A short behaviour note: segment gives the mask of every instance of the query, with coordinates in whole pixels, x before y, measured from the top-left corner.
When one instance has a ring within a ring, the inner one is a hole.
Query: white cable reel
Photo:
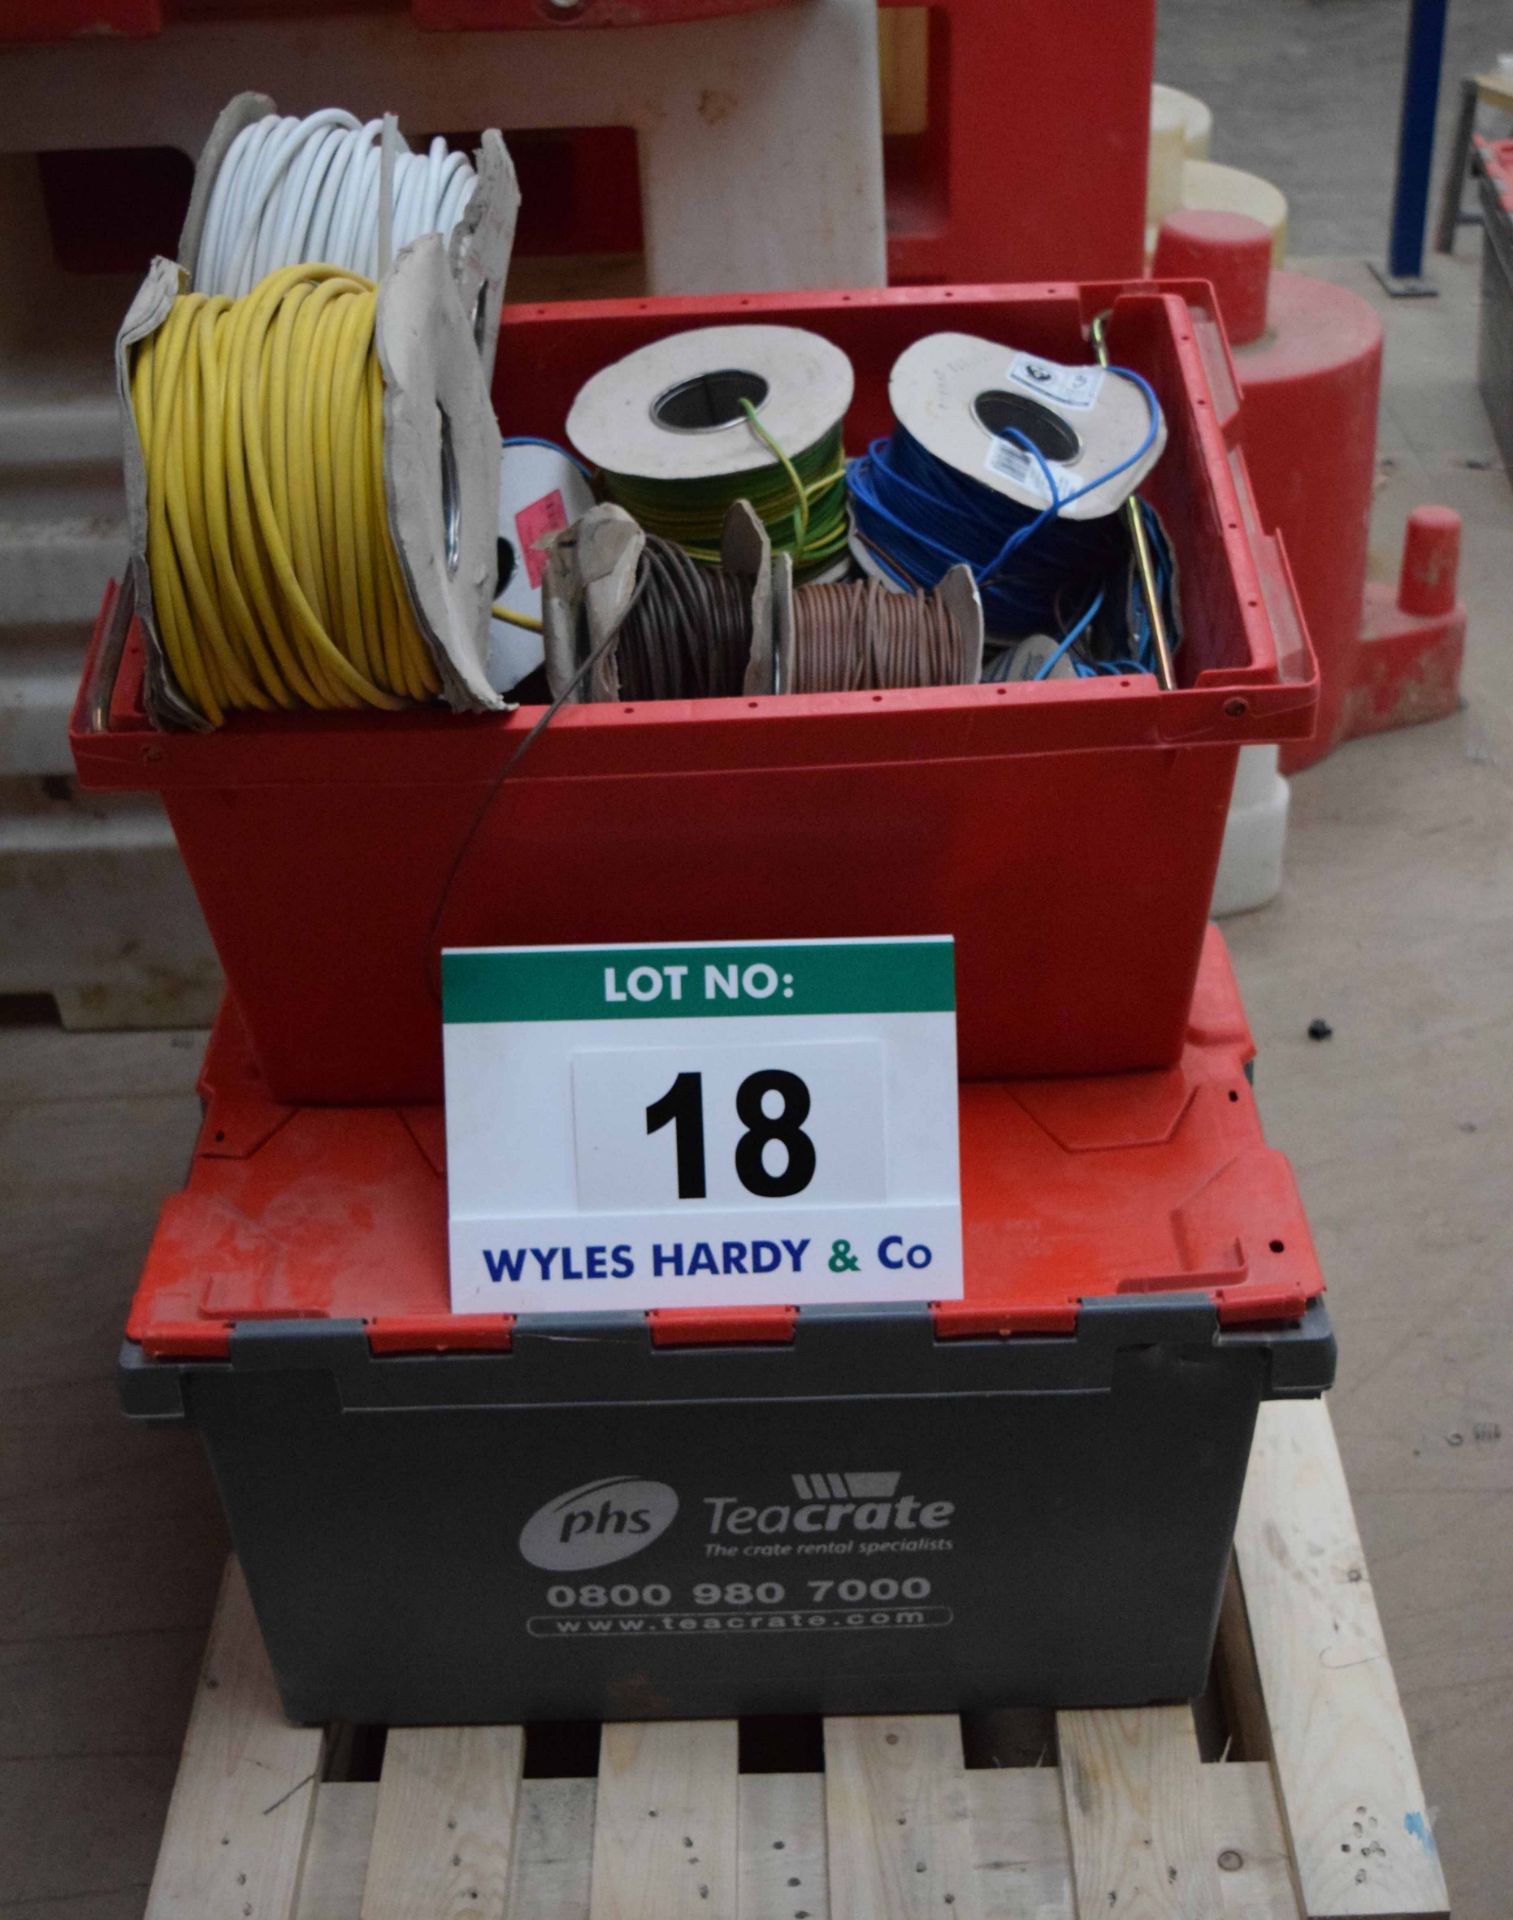
[[[375,278],[379,275],[379,191],[382,157],[382,119],[361,122],[345,109],[327,108],[301,118],[268,114],[242,129],[229,148],[217,174],[208,204],[195,277],[196,290],[240,298],[276,267],[322,261]],[[438,135],[420,155],[400,144],[393,166],[392,251],[428,231],[450,235],[466,207],[477,180],[467,154],[450,151]]]

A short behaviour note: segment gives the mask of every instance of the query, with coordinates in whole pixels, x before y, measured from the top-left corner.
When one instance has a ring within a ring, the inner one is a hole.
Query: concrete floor
[[[1261,174],[1284,190],[1290,205],[1290,247],[1293,254],[1385,256],[1402,76],[1407,0],[1262,0],[1247,6],[1232,0],[1158,0],[1157,77],[1206,99],[1216,116],[1212,158]],[[1453,126],[1462,74],[1493,68],[1499,51],[1513,52],[1513,10],[1506,0],[1455,0],[1448,13],[1438,125],[1438,147],[1441,160]]]
[[[1470,378],[1475,332],[1475,271],[1470,261],[1434,265],[1441,300],[1390,304],[1375,536],[1381,571],[1390,578],[1406,510],[1427,498],[1453,506],[1466,520],[1461,590],[1471,612],[1463,711],[1440,723],[1349,745],[1294,781],[1286,890],[1276,905],[1226,926],[1260,1050],[1256,1082],[1270,1137],[1294,1158],[1325,1270],[1342,1353],[1333,1412],[1457,1914],[1464,1920],[1502,1920],[1513,1883],[1513,1835],[1507,1817],[1513,1748],[1513,1297],[1508,1276],[1513,1037],[1508,958],[1513,951],[1513,631],[1513,500]],[[1358,263],[1327,271],[1374,298],[1376,285]],[[1334,1038],[1314,1044],[1304,1030],[1316,1013],[1332,1022]]]
[[[1391,308],[1376,520],[1382,568],[1390,573],[1407,507],[1438,498],[1466,516],[1462,589],[1472,614],[1465,711],[1439,724],[1346,747],[1296,781],[1285,896],[1227,929],[1260,1046],[1258,1084],[1271,1137],[1294,1157],[1328,1277],[1343,1357],[1333,1410],[1458,1916],[1503,1920],[1513,1879],[1509,1752],[1513,1744],[1513,1299],[1506,1275],[1513,1107],[1509,955],[1513,950],[1513,503],[1474,390],[1474,235],[1464,264],[1434,267],[1445,297]],[[192,1439],[129,1429],[116,1413],[111,1374],[122,1317],[162,1197],[180,1180],[195,1128],[196,1035],[74,1035],[36,1027],[0,1029],[0,1665],[0,1914],[7,1920],[139,1920],[226,1539],[213,1491]],[[1295,248],[1365,254],[1383,244],[1403,9],[1380,0],[1289,0],[1243,9],[1226,0],[1162,0],[1161,75],[1206,95],[1220,116],[1215,155],[1269,173],[1293,195]],[[1484,64],[1513,30],[1505,0],[1457,0],[1447,74]],[[1322,268],[1377,297],[1359,262]],[[1318,1013],[1335,1027],[1323,1045],[1304,1035]]]

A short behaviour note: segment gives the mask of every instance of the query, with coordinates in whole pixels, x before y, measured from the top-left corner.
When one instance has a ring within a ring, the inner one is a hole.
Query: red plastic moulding
[[[895,284],[1140,273],[1142,264],[1150,91],[1154,52],[1155,0],[1084,0],[1057,7],[1049,30],[1045,0],[933,0],[928,7],[927,122],[920,131],[890,135],[883,141],[888,277]],[[546,185],[553,218],[542,220],[539,194],[528,194],[523,254],[635,253],[642,246],[642,211],[629,144],[605,144],[606,128],[560,129],[550,136],[557,163]],[[674,25],[802,5],[802,0],[410,0],[409,14],[417,29],[575,33]],[[184,31],[212,28],[220,16],[264,10],[291,17],[360,10],[349,0],[312,0],[272,7],[231,0],[8,0],[0,9],[0,42],[159,33],[167,22]],[[173,202],[160,181],[148,182],[148,210],[168,215]],[[1097,106],[1091,114],[1068,109],[1071,92]],[[883,5],[915,6],[918,0],[880,0]],[[633,143],[631,128],[612,130]]]
[[[1355,291],[1307,276],[1271,270],[1268,229],[1243,214],[1186,210],[1165,220],[1156,245],[1155,268],[1159,275],[1190,274],[1212,281],[1243,398],[1243,444],[1251,481],[1265,520],[1283,534],[1319,667],[1320,687],[1315,736],[1283,743],[1280,766],[1288,774],[1314,764],[1347,738],[1441,717],[1458,705],[1467,611],[1456,599],[1459,518],[1444,508],[1421,507],[1409,518],[1400,586],[1366,579],[1383,335],[1380,317]]]
[[[889,281],[895,284],[1140,272],[1142,263],[1155,0],[1086,0],[1056,9],[1054,29],[1047,29],[1044,0],[934,0],[928,8],[928,124],[918,133],[891,135],[884,142]],[[593,30],[669,23],[762,9],[794,0],[411,0],[411,15],[422,28]],[[524,251],[634,251],[639,243],[633,200],[604,230],[605,211],[577,180],[569,182],[551,245]],[[566,136],[578,174],[595,134],[580,129]],[[1068,111],[1071,86],[1096,112]],[[914,6],[918,0],[879,0],[882,5]]]
[[[142,37],[158,34],[164,25],[162,0],[9,0],[0,10],[0,43],[54,41],[110,35]]]
[[[928,125],[920,134],[891,136],[885,142],[889,280],[893,283],[1140,273],[1142,260],[1156,8],[1153,0],[1083,0],[1049,9],[1039,0],[936,0],[929,7]],[[1073,97],[1093,104],[1086,113],[1070,107]],[[917,0],[880,0],[881,5],[913,6]]]
[[[661,25],[769,10],[794,4],[796,0],[411,0],[410,12],[417,26],[429,29],[491,30],[556,28],[585,30]]]
[[[966,1297],[932,1307],[941,1337],[1072,1332],[1086,1298],[1184,1290],[1212,1299],[1225,1325],[1293,1321],[1324,1287],[1288,1162],[1265,1143],[1244,1068],[1254,1051],[1221,935],[1209,930],[1186,1045],[1176,1066],[1151,1073],[963,1086],[960,1113]],[[448,1305],[446,1189],[440,1110],[293,1108],[271,1100],[259,1082],[236,1011],[228,1003],[212,1039],[203,1077],[206,1113],[186,1188],[164,1205],[126,1333],[153,1359],[225,1357],[234,1325],[284,1319],[363,1321],[375,1353],[501,1351],[511,1346],[510,1315],[455,1316]],[[652,1313],[652,1339],[663,1346],[792,1341],[798,1316],[794,1308],[707,1308]]]

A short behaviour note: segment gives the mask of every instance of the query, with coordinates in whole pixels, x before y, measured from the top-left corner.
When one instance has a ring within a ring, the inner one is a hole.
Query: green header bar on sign
[[[864,1013],[949,1012],[954,1010],[954,942],[949,938],[915,940],[718,945],[448,950],[443,955],[443,1005],[446,1024]]]

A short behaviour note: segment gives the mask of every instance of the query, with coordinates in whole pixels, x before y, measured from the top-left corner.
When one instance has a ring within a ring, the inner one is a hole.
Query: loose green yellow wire
[[[602,471],[598,479],[601,496],[627,510],[646,531],[676,542],[698,562],[712,567],[721,564],[720,539],[727,509],[738,499],[748,500],[767,528],[775,551],[791,553],[796,572],[816,571],[845,551],[849,535],[841,428],[839,424],[809,448],[790,457],[764,429],[749,401],[740,404],[754,432],[775,457],[775,466],[697,480],[660,481]]]
[[[544,629],[543,622],[539,619],[510,610],[501,603],[495,603],[491,608],[492,617],[519,628],[535,633],[542,633]]]

